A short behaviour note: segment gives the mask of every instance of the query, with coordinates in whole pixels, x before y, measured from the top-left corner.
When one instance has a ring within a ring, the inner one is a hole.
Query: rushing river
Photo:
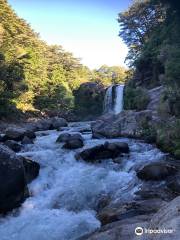
[[[53,131],[48,131],[44,132],[38,132],[35,144],[26,146],[20,154],[36,161],[40,164],[41,168],[38,178],[32,182],[29,186],[31,197],[26,200],[20,209],[15,211],[4,218],[0,218],[0,240],[74,240],[101,227],[101,225],[96,217],[96,213],[99,201],[104,196],[109,196],[114,201],[126,201],[134,198],[134,192],[142,185],[141,181],[137,179],[135,171],[137,167],[152,161],[163,159],[164,154],[151,145],[143,143],[139,141],[130,139],[118,139],[118,141],[128,142],[130,149],[130,155],[124,156],[121,164],[114,163],[109,159],[97,164],[92,164],[75,160],[75,153],[81,150],[68,150],[62,149],[62,144],[56,143],[57,138],[61,132]],[[104,142],[108,139],[97,140],[92,138],[91,132],[87,131],[90,127],[90,123],[71,123],[68,128],[64,128],[64,132],[77,132],[81,131],[85,141],[85,148],[91,147]],[[110,142],[117,141],[117,139],[111,139]]]

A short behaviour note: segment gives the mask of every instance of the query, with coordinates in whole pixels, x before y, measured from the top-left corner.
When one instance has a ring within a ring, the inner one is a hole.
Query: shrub
[[[149,102],[150,101],[149,98],[147,91],[147,90],[144,89],[139,87],[138,88],[134,88],[127,85],[125,88],[124,97],[124,106],[125,110],[135,110],[139,111],[144,110],[146,109]]]

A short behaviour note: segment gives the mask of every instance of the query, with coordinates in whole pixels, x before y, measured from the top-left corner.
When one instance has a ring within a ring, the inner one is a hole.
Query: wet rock
[[[59,129],[63,127],[67,127],[68,125],[67,121],[63,118],[55,117],[51,119],[51,128],[54,129]]]
[[[123,142],[112,142],[114,143],[105,142],[105,147],[108,147],[106,148],[112,151],[117,151],[123,153],[129,153],[129,147],[127,143]]]
[[[92,162],[96,162],[98,160],[106,159],[111,158],[115,158],[119,156],[121,154],[128,151],[129,149],[128,145],[125,144],[127,143],[113,143],[105,142],[105,144],[98,145],[94,147],[86,149],[79,153],[76,157],[79,159],[81,158],[82,159],[86,161]],[[126,145],[126,149],[125,147]]]
[[[144,214],[150,214],[155,213],[163,206],[167,203],[167,202],[159,198],[149,198],[151,199],[138,201],[136,203],[136,209],[137,209],[139,213]]]
[[[159,199],[149,199],[151,200],[135,202],[131,202],[124,204],[119,204],[121,205],[116,204],[110,206],[101,211],[99,218],[101,217],[101,219],[103,226],[98,230],[94,233],[84,236],[77,240],[124,240],[126,239],[131,240],[135,240],[140,238],[144,240],[150,240],[150,235],[146,236],[146,235],[139,236],[135,235],[135,228],[137,227],[148,228],[150,220],[157,216],[158,212],[166,206],[166,202]]]
[[[50,130],[51,126],[51,120],[49,119],[42,119],[34,123],[33,124],[33,125],[35,129],[35,131],[45,131]]]
[[[28,195],[24,167],[22,161],[18,158],[14,152],[6,146],[2,145],[0,145],[0,213],[5,213],[19,206],[25,199]]]
[[[21,142],[23,145],[29,144],[33,144],[33,140],[26,136],[25,135]]]
[[[63,148],[70,149],[75,149],[80,148],[84,146],[83,138],[81,134],[77,133],[78,134],[69,134],[69,137],[68,135],[66,140],[65,141],[65,145],[64,143]]]
[[[61,128],[62,127],[67,127],[68,125],[67,121],[63,118],[56,117],[52,117],[52,118],[41,119],[35,123],[33,123],[33,124],[36,129],[36,131],[44,131],[57,129],[57,130]]]
[[[104,194],[100,195],[100,196],[98,200],[98,203],[96,208],[97,212],[99,212],[110,204],[112,200],[110,195]]]
[[[68,133],[64,133],[60,134],[56,141],[58,143],[60,143],[68,141],[71,135]]]
[[[174,177],[167,183],[167,187],[174,193],[176,194],[180,194],[180,176],[176,176]]]
[[[150,215],[157,212],[166,202],[160,199],[156,198],[152,199],[131,202],[123,204],[122,203],[118,204],[118,203],[110,205],[101,210],[98,214],[98,219],[101,221],[102,225],[108,224],[113,222],[116,221],[127,219],[137,216],[142,215]]]
[[[29,137],[31,139],[35,138],[36,136],[34,132],[28,129],[23,128],[19,128],[11,127],[5,130],[5,137],[3,137],[7,140],[21,141],[25,136]]]
[[[136,192],[135,193],[136,196],[135,199],[140,200],[147,200],[157,198],[161,199],[165,201],[169,201],[173,199],[174,198],[173,194],[170,193],[170,191],[168,191],[166,183],[163,184],[161,183],[160,187],[159,184],[156,184],[156,181],[152,182],[153,181],[145,181],[141,187],[141,189],[140,189]]]
[[[95,233],[89,234],[78,239],[79,240],[127,240],[125,239],[132,240],[138,240],[140,236],[136,236],[134,230],[135,232],[135,228],[140,226],[143,227],[147,227],[147,216],[143,216],[141,215],[142,216],[137,216],[133,218],[127,219],[123,221],[118,221],[114,223],[105,225],[97,231]]]
[[[22,147],[21,144],[20,144],[17,142],[13,140],[8,140],[4,142],[4,144],[14,151],[17,152],[19,152],[20,151]]]
[[[121,214],[121,210],[117,211],[117,209],[115,210],[111,208],[110,208],[108,209],[107,209],[103,211],[99,214],[98,213],[98,218],[100,221],[102,225],[103,225],[114,222],[119,220],[118,214],[119,215]]]
[[[148,228],[153,229],[172,229],[172,232],[168,234],[153,234],[149,235],[149,240],[170,240],[168,239],[174,240],[178,240],[180,235],[180,230],[179,226],[180,220],[180,197],[177,197],[160,208],[158,212],[153,216],[149,224],[148,223]]]
[[[167,178],[167,177],[176,173],[177,171],[175,167],[174,166],[163,163],[154,163],[147,165],[137,172],[137,175],[140,179],[145,180],[156,180],[154,181],[163,180]]]
[[[57,143],[61,143],[63,142],[66,144],[62,147],[70,149],[74,149],[79,148],[84,146],[83,140],[84,140],[81,134],[79,133],[69,134],[71,133],[64,133],[60,134],[56,141]]]
[[[70,134],[70,135],[69,139],[74,140],[78,140],[76,139],[83,141],[84,140],[81,134],[80,133],[76,133],[74,134]]]
[[[119,114],[117,116],[111,115],[108,117],[104,116],[99,119],[91,125],[92,129],[93,136],[94,138],[99,137],[115,138],[124,136],[125,137],[130,137],[139,138],[143,137],[143,133],[142,129],[144,129],[144,125],[148,126],[152,119],[152,111],[150,110],[146,110],[138,112],[130,110],[126,111],[123,111]]]
[[[25,171],[25,176],[27,183],[29,183],[36,178],[39,174],[40,167],[39,163],[36,162],[31,160],[32,159],[30,159],[20,156],[19,158],[23,163]]]
[[[63,148],[68,149],[77,149],[83,147],[84,145],[83,141],[79,139],[70,139],[68,140],[67,140],[65,144],[64,143]]]
[[[81,152],[77,155],[77,158],[81,158],[86,161],[92,162],[96,162],[98,160],[111,158],[116,156],[114,154],[112,151],[108,150],[103,146],[105,145],[99,145],[97,146],[96,146],[92,148],[86,149]]]

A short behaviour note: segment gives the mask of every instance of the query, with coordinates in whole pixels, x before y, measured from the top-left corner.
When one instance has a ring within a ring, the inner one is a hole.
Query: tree
[[[99,68],[100,69],[94,70],[94,72],[91,80],[97,82],[95,83],[100,83],[106,86],[114,84],[123,84],[125,82],[126,74],[126,69],[124,67],[118,66],[114,66],[110,67],[106,65],[104,65]]]
[[[120,31],[119,36],[122,37],[122,38],[129,48],[129,54],[127,58],[130,62],[131,63],[136,59],[138,58],[145,43],[147,42],[151,35],[152,31],[164,21],[166,16],[166,12],[164,8],[161,3],[157,4],[152,4],[151,0],[135,0],[134,2],[127,11],[120,13],[119,12],[118,21],[120,25]]]

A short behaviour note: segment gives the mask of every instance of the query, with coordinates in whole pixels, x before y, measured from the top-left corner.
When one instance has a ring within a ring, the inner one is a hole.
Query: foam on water
[[[128,142],[131,150],[130,157],[124,157],[121,165],[117,165],[110,160],[106,160],[100,164],[89,164],[82,161],[77,161],[74,156],[77,151],[70,151],[62,149],[60,144],[55,143],[59,133],[55,131],[48,131],[46,136],[41,136],[42,133],[39,133],[34,145],[30,145],[20,154],[31,158],[40,163],[41,167],[40,173],[37,179],[32,182],[29,186],[31,197],[27,199],[20,209],[11,214],[5,218],[0,218],[0,240],[73,240],[88,233],[92,232],[100,227],[100,223],[96,217],[96,211],[98,203],[102,196],[110,196],[113,201],[120,199],[123,201],[133,198],[133,194],[140,183],[135,174],[135,165],[157,160],[163,158],[163,154],[158,150],[149,145],[134,140],[124,139],[118,140]],[[105,140],[92,140],[90,134],[84,134],[85,139],[86,148],[97,144],[104,143]],[[84,126],[88,127],[86,122],[85,126],[81,123],[75,125],[66,130],[75,132]],[[109,141],[117,141],[117,139],[113,139]]]

